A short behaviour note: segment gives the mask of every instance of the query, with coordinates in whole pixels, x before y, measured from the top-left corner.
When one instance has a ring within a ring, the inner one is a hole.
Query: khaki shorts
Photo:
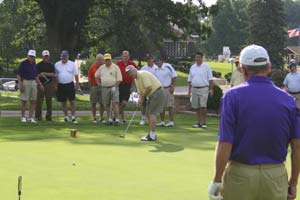
[[[165,106],[165,108],[174,108],[175,106],[175,104],[174,95],[169,92],[169,89],[171,88],[165,88],[164,90],[163,88],[166,97]]]
[[[117,86],[116,89],[114,93],[111,92],[112,88],[110,87],[101,87],[102,97],[102,104],[105,105],[110,105],[111,100],[113,102],[119,102],[119,90]]]
[[[297,94],[290,94],[295,97],[296,105],[297,109],[300,109],[300,94],[299,93]]]
[[[37,99],[37,84],[35,80],[23,80],[24,90],[23,92],[20,92],[20,99],[23,101],[28,101],[28,100],[32,101],[36,101]]]
[[[223,200],[275,200],[286,200],[288,193],[288,178],[286,170],[284,164],[274,164],[252,165],[247,165],[235,162],[230,162],[225,171],[223,179],[223,185],[222,189],[221,194],[224,198]]]
[[[92,104],[96,104],[97,103],[102,104],[101,86],[92,86],[90,89],[90,100]]]
[[[209,92],[209,87],[197,88],[192,87],[192,95],[191,102],[192,108],[196,109],[200,108],[207,107],[207,103]]]
[[[164,108],[165,105],[161,102],[164,102],[166,99],[165,93],[163,89],[161,88],[160,88],[151,95],[148,99],[148,101],[146,107],[146,114],[149,115],[155,115],[160,113],[163,112]]]

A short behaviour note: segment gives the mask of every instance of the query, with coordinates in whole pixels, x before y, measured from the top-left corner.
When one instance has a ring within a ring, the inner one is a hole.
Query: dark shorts
[[[120,102],[124,101],[128,101],[130,96],[130,94],[131,84],[120,84],[119,87],[119,100]]]
[[[75,100],[75,91],[74,84],[72,81],[71,83],[63,84],[58,84],[57,95],[57,101],[61,102],[65,102],[68,98],[69,101],[71,101]]]

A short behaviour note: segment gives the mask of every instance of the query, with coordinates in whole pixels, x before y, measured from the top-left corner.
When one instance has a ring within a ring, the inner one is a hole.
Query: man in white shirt
[[[155,71],[158,67],[154,62],[153,56],[151,54],[147,54],[146,57],[147,64],[143,66],[140,70],[143,71],[147,71],[154,75],[155,75]],[[146,101],[142,101],[144,102],[142,106],[141,107],[142,116],[141,117],[140,125],[145,125],[145,121],[146,117],[145,115],[146,111]]]
[[[234,62],[236,66],[236,70],[233,71],[231,77],[230,83],[231,87],[233,87],[240,84],[244,82],[244,78],[242,72],[241,73],[241,68],[239,62],[239,57],[237,57],[239,56],[235,57],[235,61]]]
[[[72,123],[77,123],[75,116],[75,89],[79,89],[79,84],[78,71],[76,66],[74,62],[69,60],[69,52],[65,50],[64,49],[61,53],[61,61],[58,61],[55,65],[55,70],[57,77],[58,84],[57,93],[57,100],[62,103],[62,107],[64,114],[64,121],[67,122],[69,121],[68,113],[67,108],[67,101],[68,99],[70,103],[70,107],[72,118]],[[74,88],[74,77],[76,82],[76,86]]]
[[[197,121],[198,122],[191,127],[195,128],[207,128],[206,121],[207,105],[208,95],[213,96],[213,86],[212,71],[209,65],[205,63],[203,63],[203,53],[201,52],[197,52],[195,56],[195,61],[197,62],[191,66],[188,78],[189,86],[188,95],[191,96],[191,100],[192,108],[196,110]]]
[[[295,97],[296,103],[296,105],[299,112],[300,108],[300,74],[297,70],[297,66],[296,62],[290,62],[289,66],[288,66],[290,69],[290,71],[286,76],[283,83],[284,85],[284,89],[288,92]]]
[[[174,90],[175,80],[177,76],[177,74],[172,65],[168,63],[164,63],[162,58],[163,57],[159,56],[155,59],[155,63],[156,63],[158,67],[155,71],[155,75],[158,79],[163,87],[166,98],[165,105],[165,109],[168,109],[169,113],[169,117],[170,121],[166,125],[165,120],[165,110],[161,113],[160,114],[161,122],[157,124],[157,126],[161,126],[172,127],[175,125],[174,122],[174,109],[175,105],[174,94],[173,96]]]

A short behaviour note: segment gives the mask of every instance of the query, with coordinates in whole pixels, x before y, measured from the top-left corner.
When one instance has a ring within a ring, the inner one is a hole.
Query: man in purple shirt
[[[36,51],[34,50],[29,50],[27,55],[27,59],[21,62],[17,72],[17,77],[19,85],[20,92],[21,106],[21,116],[22,114],[21,122],[24,123],[28,122],[32,123],[36,123],[36,122],[33,117],[33,114],[36,106],[37,92],[37,85],[39,86],[42,91],[44,89],[38,77],[36,63],[35,64]],[[27,101],[30,101],[29,116],[28,120],[26,120],[25,114],[26,104]]]
[[[241,51],[240,61],[246,82],[228,91],[222,98],[221,117],[220,121],[219,140],[216,151],[215,172],[214,178],[210,186],[208,191],[210,199],[239,200],[283,200],[296,198],[296,189],[300,168],[300,118],[297,112],[295,101],[292,96],[275,86],[267,76],[271,69],[268,53],[263,47],[255,45],[250,45]],[[290,178],[288,178],[284,163],[286,159],[289,143],[291,147],[291,171]]]

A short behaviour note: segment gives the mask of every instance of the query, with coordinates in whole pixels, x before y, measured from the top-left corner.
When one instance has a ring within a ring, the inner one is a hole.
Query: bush
[[[95,63],[95,58],[88,58],[90,59],[86,60],[86,62],[81,64],[80,68],[82,73],[82,75],[87,76],[88,74],[89,67],[94,63]]]
[[[290,72],[286,69],[272,69],[271,73],[269,75],[270,79],[274,82],[275,85],[281,88],[283,87],[283,83],[285,76]]]
[[[214,85],[213,89],[214,93],[213,96],[208,98],[207,107],[209,109],[214,110],[218,113],[219,111],[221,99],[223,95],[223,91],[222,90],[218,85]]]
[[[232,75],[232,73],[230,72],[225,74],[225,79],[226,79],[228,83],[230,83]]]

